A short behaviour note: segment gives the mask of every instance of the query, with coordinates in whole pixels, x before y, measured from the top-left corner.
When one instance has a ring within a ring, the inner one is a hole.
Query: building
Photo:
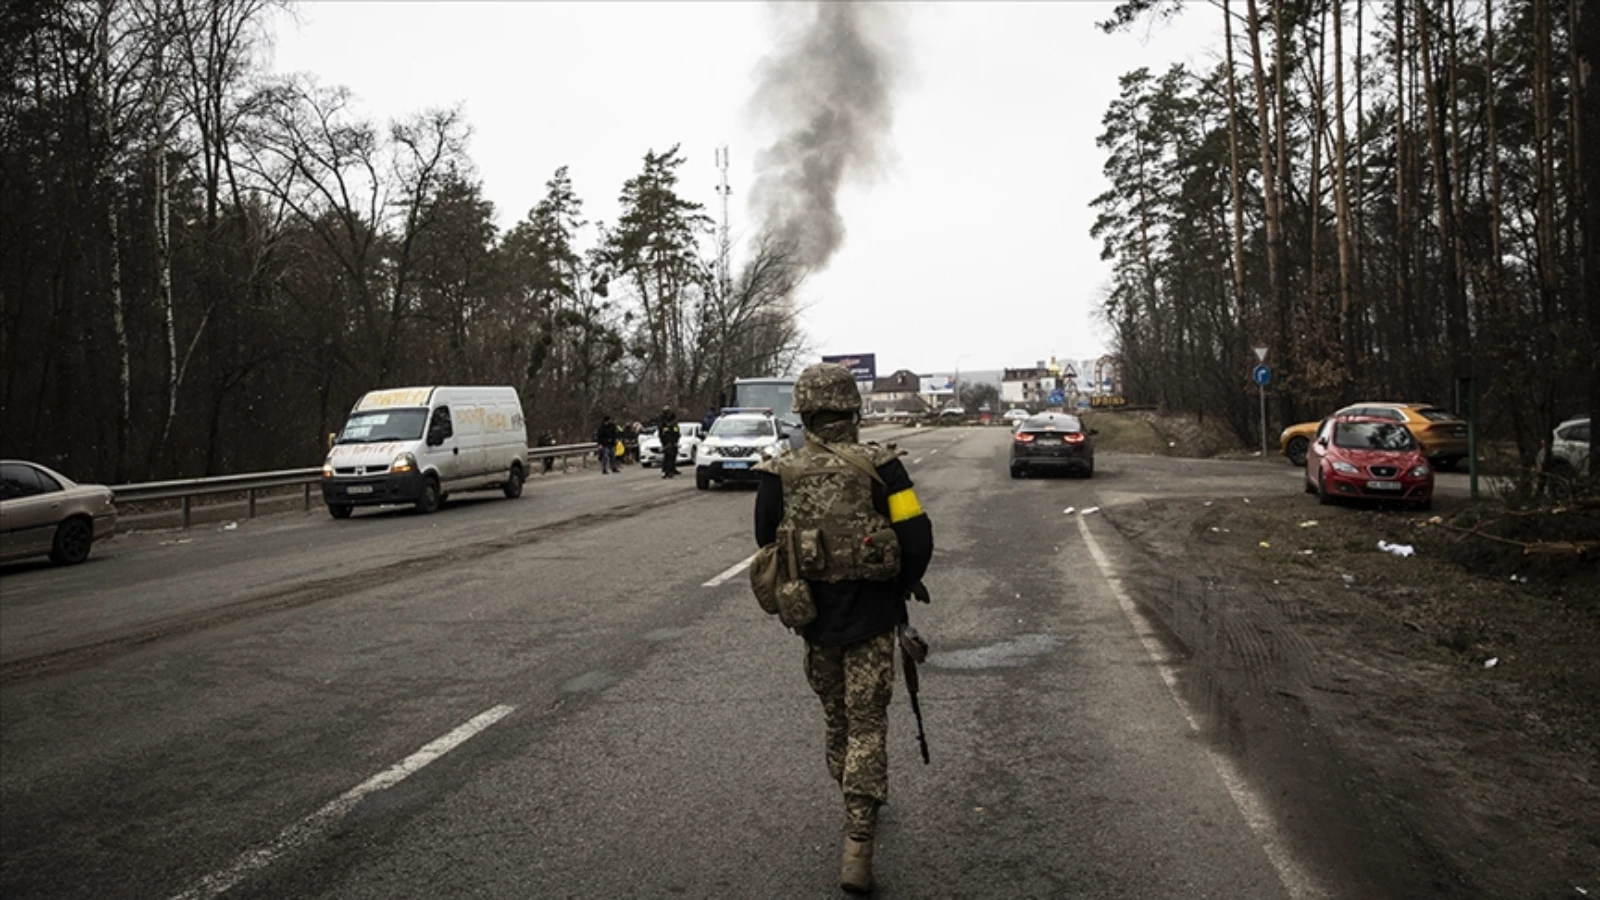
[[[872,413],[912,412],[925,412],[928,407],[920,392],[922,384],[920,377],[911,371],[901,369],[888,376],[875,379],[871,390],[864,398],[866,405]]]

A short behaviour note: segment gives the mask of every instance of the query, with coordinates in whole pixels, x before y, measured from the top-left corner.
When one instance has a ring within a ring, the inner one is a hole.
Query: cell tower
[[[722,217],[719,242],[720,275],[722,292],[726,296],[730,288],[729,258],[731,254],[729,223],[729,200],[731,193],[731,188],[728,183],[729,152],[726,145],[715,150],[715,162],[720,172],[720,182],[716,189],[722,200]]]

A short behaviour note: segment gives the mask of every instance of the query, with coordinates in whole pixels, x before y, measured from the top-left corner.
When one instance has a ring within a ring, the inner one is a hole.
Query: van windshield
[[[414,440],[421,439],[429,410],[420,409],[389,409],[378,411],[359,412],[351,415],[337,439],[335,444],[351,444]]]

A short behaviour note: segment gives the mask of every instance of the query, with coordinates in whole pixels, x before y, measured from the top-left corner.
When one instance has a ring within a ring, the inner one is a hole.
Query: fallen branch
[[[1600,541],[1557,541],[1525,542],[1490,534],[1480,530],[1492,522],[1470,529],[1438,521],[1430,521],[1422,524],[1426,527],[1442,528],[1463,535],[1476,537],[1520,548],[1525,555],[1576,555],[1582,557],[1600,554]]]

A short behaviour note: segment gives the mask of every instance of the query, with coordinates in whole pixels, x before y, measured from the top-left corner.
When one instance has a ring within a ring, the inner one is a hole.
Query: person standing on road
[[[663,478],[670,478],[679,475],[676,463],[680,438],[680,428],[677,422],[675,411],[670,407],[663,407],[658,432],[663,454]]]
[[[702,420],[702,435],[708,433],[718,417],[718,410],[713,406],[708,408]]]
[[[779,542],[779,554],[793,553],[816,610],[815,618],[799,630],[806,643],[804,666],[808,682],[822,703],[825,725],[825,760],[830,775],[842,791],[845,817],[840,887],[859,894],[872,890],[871,861],[878,808],[887,800],[887,711],[892,692],[897,629],[908,622],[906,595],[920,586],[933,554],[933,529],[914,492],[911,478],[894,450],[859,441],[861,398],[854,377],[841,365],[821,364],[808,367],[795,382],[792,409],[802,417],[806,444],[761,465],[755,509],[755,535],[759,547]]]
[[[602,474],[609,474],[618,472],[618,464],[615,453],[615,447],[618,437],[618,430],[611,416],[607,415],[603,419],[595,434],[594,438],[599,447],[599,455]]]
[[[540,432],[536,440],[536,445],[540,448],[555,446],[556,442],[554,437],[547,429]],[[544,473],[549,473],[553,470],[554,457],[547,456],[542,459],[542,468]]]

